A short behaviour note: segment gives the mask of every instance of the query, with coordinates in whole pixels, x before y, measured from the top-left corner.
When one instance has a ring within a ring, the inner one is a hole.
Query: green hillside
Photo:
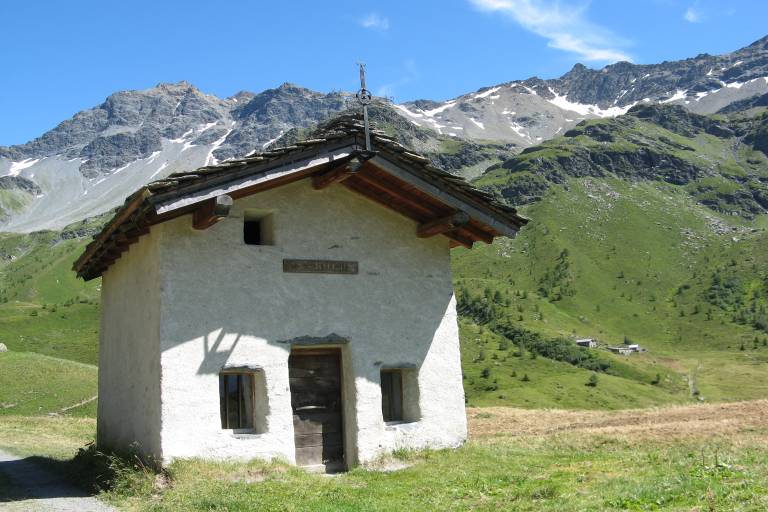
[[[72,263],[82,250],[86,242],[78,235],[84,232],[66,230],[61,233],[45,232],[29,234],[0,234],[0,341],[13,351],[28,351],[96,365],[97,357],[99,282],[86,283],[77,279],[71,269]]]
[[[631,394],[624,405],[643,405],[643,396],[659,403],[689,399],[693,390],[707,399],[728,400],[763,397],[768,391],[768,383],[761,377],[768,368],[768,335],[761,326],[768,263],[765,231],[728,223],[707,209],[695,203],[685,191],[671,185],[585,178],[570,180],[567,185],[550,188],[543,200],[527,208],[525,213],[535,220],[512,241],[501,241],[491,246],[455,250],[455,272],[460,305],[470,303],[485,306],[486,315],[475,315],[473,323],[490,324],[508,321],[549,338],[594,337],[606,344],[639,343],[649,351],[627,357],[592,350],[615,366],[606,371],[626,378],[624,383],[601,377],[592,391],[594,405],[608,406],[617,394]],[[519,377],[527,371],[532,386],[541,377],[550,380],[551,374],[566,373],[538,366],[525,358],[510,356],[517,348],[512,345],[495,359],[486,347],[499,345],[496,341],[477,342],[473,336],[463,336],[466,375],[477,383],[481,370],[490,364],[506,375],[513,368]],[[469,400],[536,406],[525,401],[529,396],[468,387]],[[572,394],[583,395],[590,372],[569,364],[574,379],[582,386],[565,386],[557,405],[589,405]],[[485,363],[472,363],[483,348],[485,352]],[[632,391],[628,384],[641,384],[643,388]],[[716,281],[729,283],[730,288],[716,285]],[[544,403],[552,405],[552,393]]]
[[[536,202],[551,185],[563,183],[568,177],[617,177],[630,180],[653,180],[681,186],[699,202],[718,212],[752,218],[768,211],[768,155],[768,110],[752,116],[736,113],[732,117],[696,115],[679,106],[640,105],[631,109],[627,115],[614,118],[584,121],[560,137],[526,149],[519,155],[491,167],[476,183],[480,186],[496,191],[511,203],[518,205]]]
[[[533,221],[514,239],[454,251],[454,271],[459,307],[466,395],[470,405],[608,409],[639,407],[696,400],[719,401],[759,398],[768,395],[768,315],[768,239],[761,184],[768,181],[768,160],[763,153],[766,115],[705,118],[671,107],[645,107],[616,119],[584,122],[563,136],[511,158],[496,152],[499,163],[477,179],[476,184],[523,205],[522,212]],[[31,394],[25,410],[53,412],[95,390],[95,370],[72,363],[97,364],[99,279],[85,284],[69,269],[96,228],[104,221],[104,217],[52,232],[0,235],[0,342],[7,344],[14,358],[0,359],[1,373],[22,380],[25,373],[36,375],[43,355],[58,359],[57,377],[71,374],[72,390],[55,399],[45,394]],[[577,337],[594,337],[604,345],[639,343],[648,351],[620,357],[602,349],[580,349],[572,341]],[[445,155],[463,155],[454,164],[475,167],[474,157],[487,150],[455,145]],[[50,390],[66,388],[66,379],[56,383]],[[411,130],[414,140],[425,134]],[[9,395],[0,401],[13,404]]]
[[[768,267],[764,182],[768,182],[768,160],[761,150],[768,116],[706,117],[688,113],[678,107],[636,107],[629,116],[581,123],[569,132],[490,169],[475,183],[517,203],[528,203],[523,212],[533,220],[514,240],[455,252],[454,263],[460,310],[464,318],[464,359],[469,403],[567,407],[612,408],[691,400],[731,400],[765,397],[768,383],[763,377],[768,369],[768,323],[766,319]],[[604,350],[575,349],[572,340],[591,336],[607,346],[639,342],[648,352],[618,357]],[[526,341],[528,333],[537,333],[541,341],[564,348],[553,356],[564,362],[528,358],[532,347],[537,356],[554,350]],[[596,372],[598,385],[585,385]]]

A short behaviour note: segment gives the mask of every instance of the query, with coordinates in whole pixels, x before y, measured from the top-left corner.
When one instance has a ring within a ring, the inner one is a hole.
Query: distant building
[[[645,350],[638,344],[631,344],[627,346],[631,351],[636,352],[641,352]]]
[[[611,352],[616,353],[622,355],[629,355],[636,351],[632,349],[627,346],[610,346],[606,348]]]
[[[591,338],[587,338],[583,339],[578,339],[574,342],[579,346],[580,346],[588,348],[595,348],[599,345],[598,344],[596,340]]]

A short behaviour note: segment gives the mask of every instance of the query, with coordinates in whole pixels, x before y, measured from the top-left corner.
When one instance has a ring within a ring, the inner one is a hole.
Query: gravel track
[[[88,493],[70,484],[60,476],[49,471],[40,464],[28,458],[21,458],[0,450],[0,472],[7,478],[9,485],[4,488],[0,485],[0,511],[49,512],[114,512],[115,509],[103,503]]]

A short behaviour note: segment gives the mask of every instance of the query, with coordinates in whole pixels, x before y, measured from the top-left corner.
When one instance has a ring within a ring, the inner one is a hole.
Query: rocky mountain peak
[[[256,94],[249,91],[242,90],[227,98],[235,103],[246,103],[252,99]]]
[[[747,46],[744,50],[768,50],[768,34]]]
[[[153,89],[157,89],[173,93],[190,89],[198,90],[195,86],[186,80],[182,80],[177,82],[162,82],[157,84]]]

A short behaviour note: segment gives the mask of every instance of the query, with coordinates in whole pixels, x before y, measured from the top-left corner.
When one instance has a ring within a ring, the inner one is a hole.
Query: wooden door
[[[289,376],[295,436],[296,458],[297,465],[342,464],[344,460],[341,385],[341,369],[340,352],[336,350],[307,350],[294,350],[289,357]]]

